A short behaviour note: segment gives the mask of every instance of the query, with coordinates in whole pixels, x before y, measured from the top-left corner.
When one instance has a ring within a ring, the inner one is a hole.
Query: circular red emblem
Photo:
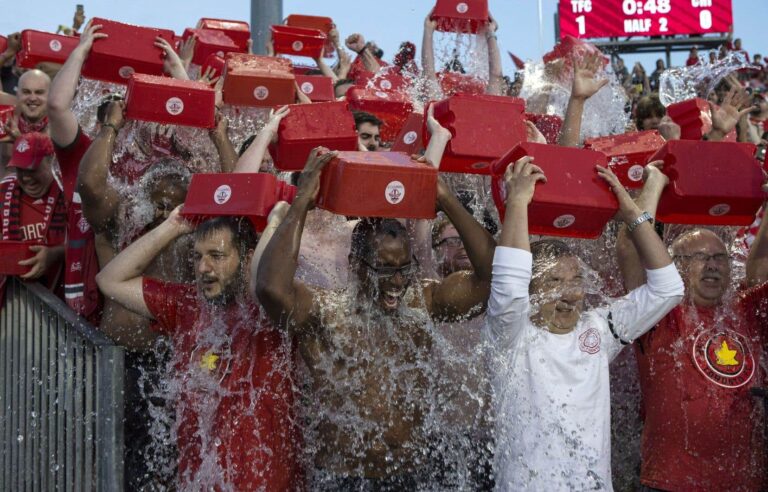
[[[752,378],[755,371],[755,362],[749,346],[749,342],[743,335],[728,331],[714,334],[710,332],[702,333],[697,336],[693,346],[693,360],[699,371],[709,380],[719,386],[727,388],[736,388],[746,385]]]
[[[579,337],[579,346],[580,350],[587,353],[592,354],[599,352],[600,348],[600,344],[601,340],[599,332],[594,328],[590,328],[583,332]]]

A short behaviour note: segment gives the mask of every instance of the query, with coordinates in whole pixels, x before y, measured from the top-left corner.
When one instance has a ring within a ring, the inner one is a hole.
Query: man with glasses
[[[455,272],[441,281],[419,280],[406,228],[395,219],[362,219],[353,230],[349,262],[349,285],[340,292],[310,287],[294,279],[306,213],[313,207],[319,190],[321,170],[336,154],[320,147],[312,151],[301,177],[298,193],[286,216],[264,251],[258,270],[255,292],[272,320],[295,336],[309,375],[305,428],[308,456],[313,462],[308,475],[316,490],[413,490],[424,481],[428,463],[425,422],[429,408],[429,363],[432,340],[432,320],[448,321],[482,312],[488,297],[494,240],[440,181],[438,185],[436,206],[450,219],[463,241],[473,270]]]
[[[645,419],[642,438],[642,459],[641,482],[648,490],[764,490],[766,477],[764,422],[760,403],[749,390],[766,384],[761,353],[768,336],[768,229],[764,218],[746,262],[746,281],[743,288],[731,289],[731,258],[723,241],[712,230],[696,229],[685,232],[674,241],[670,249],[686,286],[685,300],[659,322],[655,328],[638,341],[637,352]],[[637,268],[637,252],[622,231],[617,245],[620,264],[628,291],[644,281],[644,273]],[[668,180],[658,168],[659,163],[652,163],[646,170],[646,186],[638,199],[638,206],[654,215],[662,191]]]

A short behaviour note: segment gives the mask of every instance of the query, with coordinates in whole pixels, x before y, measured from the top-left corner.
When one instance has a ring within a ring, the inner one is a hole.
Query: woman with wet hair
[[[495,392],[496,432],[495,478],[497,490],[575,490],[612,489],[611,469],[609,364],[623,348],[645,332],[681,301],[683,284],[669,254],[653,228],[649,213],[640,211],[611,170],[597,166],[597,172],[610,186],[619,201],[618,218],[627,224],[648,281],[624,297],[611,301],[605,306],[585,311],[585,273],[580,259],[564,242],[550,240],[529,244],[528,209],[537,182],[546,182],[543,171],[525,156],[506,169],[507,207],[500,240],[494,256],[491,292],[487,314],[487,335],[493,348],[492,384]]]

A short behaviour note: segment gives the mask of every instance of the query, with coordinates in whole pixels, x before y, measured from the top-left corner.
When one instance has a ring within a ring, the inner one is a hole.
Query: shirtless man
[[[449,218],[462,238],[474,270],[457,272],[440,281],[415,281],[418,265],[413,258],[405,227],[393,219],[362,220],[354,229],[349,259],[350,285],[339,291],[311,288],[294,279],[302,233],[307,213],[314,205],[319,190],[321,170],[336,154],[320,147],[312,151],[302,175],[297,196],[266,249],[259,265],[255,291],[267,313],[277,325],[294,333],[310,377],[311,424],[307,426],[309,448],[314,448],[314,470],[309,474],[314,486],[329,490],[391,487],[413,490],[426,468],[424,419],[428,408],[427,394],[428,372],[426,368],[431,348],[431,320],[452,320],[482,312],[488,296],[494,240],[449,191],[442,182],[438,182],[437,205]]]

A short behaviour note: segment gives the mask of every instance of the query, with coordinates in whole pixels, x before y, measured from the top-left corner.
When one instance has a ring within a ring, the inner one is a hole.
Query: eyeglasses
[[[719,253],[711,255],[702,252],[698,252],[690,255],[675,255],[674,258],[680,258],[688,260],[693,259],[699,262],[705,263],[712,259],[719,264],[723,264],[729,262],[729,256],[725,253]]]
[[[450,247],[455,248],[463,246],[463,240],[458,236],[454,236],[452,237],[448,237],[441,240],[433,244],[434,248],[441,246],[443,243]]]
[[[418,271],[419,264],[416,258],[412,256],[412,260],[409,264],[399,267],[391,267],[387,266],[381,267],[377,267],[372,265],[363,258],[359,258],[362,263],[376,274],[377,278],[381,280],[387,279],[393,277],[398,273],[405,278],[412,276]]]

